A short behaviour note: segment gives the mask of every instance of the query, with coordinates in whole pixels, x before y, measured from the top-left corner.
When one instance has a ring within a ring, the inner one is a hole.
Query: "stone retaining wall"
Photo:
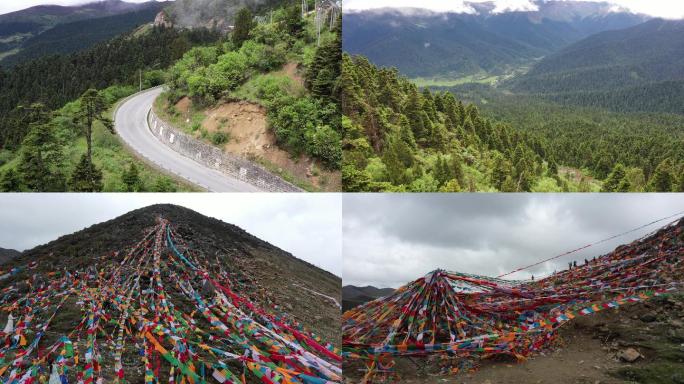
[[[154,136],[166,145],[183,156],[190,158],[208,167],[216,169],[229,176],[249,183],[266,192],[302,192],[302,190],[268,171],[260,166],[238,156],[224,152],[216,147],[196,139],[174,127],[160,118],[151,110],[148,116],[149,127]]]

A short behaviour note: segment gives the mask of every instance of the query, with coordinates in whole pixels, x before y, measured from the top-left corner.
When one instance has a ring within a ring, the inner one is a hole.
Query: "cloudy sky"
[[[254,235],[275,245],[302,259],[340,276],[342,268],[341,255],[341,200],[339,194],[111,194],[42,194],[0,194],[0,247],[25,250],[100,222],[108,220],[135,209],[158,203],[170,203],[180,205],[240,227]]]
[[[391,7],[400,8],[404,7],[429,9],[434,11],[443,12],[472,12],[472,8],[465,4],[468,2],[487,2],[492,0],[374,0],[370,1],[366,0],[343,0],[345,10],[363,10],[377,8]],[[612,0],[607,2],[609,2],[629,9],[634,12],[647,14],[653,16],[667,18],[684,18],[684,1],[678,0]],[[493,0],[496,6],[495,12],[502,12],[514,10],[532,10],[536,9],[533,0]]]
[[[468,7],[464,5],[464,0],[343,0],[345,10],[352,10],[389,7],[415,7],[431,9],[437,11],[447,11],[460,12],[467,11]],[[614,0],[609,2],[629,8],[635,12],[643,13],[658,17],[671,18],[684,18],[684,1],[678,0]],[[0,0],[0,14],[14,11],[37,5],[46,4],[73,5],[91,2],[86,0]],[[493,0],[500,12],[508,10],[528,10],[534,8],[531,0]],[[465,0],[472,2],[485,2],[491,0]],[[130,2],[143,2],[147,0],[126,0]]]
[[[358,195],[344,194],[343,199],[343,283],[361,286],[370,285],[395,288],[416,279],[437,268],[490,276],[496,276],[632,229],[660,218],[684,211],[684,194],[628,194],[566,194],[562,195],[496,194],[388,194]],[[639,231],[523,272],[513,274],[510,278],[529,278],[531,273],[538,277],[567,267],[567,262],[604,254],[619,245],[636,239],[667,223],[663,222]]]

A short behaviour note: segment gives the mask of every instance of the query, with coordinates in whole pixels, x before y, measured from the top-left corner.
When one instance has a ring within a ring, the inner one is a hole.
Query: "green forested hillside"
[[[145,9],[113,16],[90,19],[58,25],[25,41],[22,45],[19,52],[0,61],[0,66],[9,67],[25,61],[52,54],[66,54],[82,50],[132,30],[141,25],[151,23],[163,6],[160,2],[157,6],[150,6]]]
[[[557,165],[548,152],[544,143],[532,136],[518,132],[509,126],[484,117],[475,105],[465,105],[448,92],[421,91],[394,69],[377,68],[362,57],[352,57],[345,54],[343,58],[342,86],[343,90],[342,108],[345,133],[344,142],[343,180],[345,191],[412,191],[416,192],[457,191],[541,191],[590,190],[598,187],[585,180],[578,184],[559,176]]]
[[[125,35],[82,52],[68,55],[53,55],[30,61],[4,71],[0,69],[0,90],[3,96],[0,100],[0,148],[13,149],[19,146],[28,130],[27,125],[16,122],[22,120],[20,106],[27,106],[33,103],[41,103],[51,110],[58,109],[68,102],[76,99],[89,88],[101,89],[118,84],[138,84],[139,70],[163,69],[172,64],[193,46],[217,41],[221,37],[216,33],[201,29],[190,31],[181,31],[170,29],[155,28],[148,33],[136,38]]]
[[[591,36],[541,60],[524,76],[511,80],[509,85],[514,91],[538,94],[548,94],[567,101],[581,101],[583,92],[603,92],[603,94],[591,94],[590,97],[597,99],[602,103],[609,105],[616,103],[606,100],[610,98],[607,92],[618,91],[629,98],[636,99],[640,96],[657,97],[659,101],[665,102],[668,96],[682,98],[683,94],[677,93],[682,86],[667,82],[684,81],[684,21],[655,19],[631,28],[605,32]],[[629,100],[621,104],[639,108],[638,100]],[[659,91],[660,86],[656,83],[663,83],[668,89]],[[631,91],[638,92],[637,96],[628,96]]]
[[[343,125],[345,130],[343,172],[345,191],[448,191],[457,190],[480,191],[675,191],[684,190],[684,118],[675,115],[610,113],[596,109],[579,108],[571,109],[536,98],[515,95],[509,96],[497,91],[486,93],[476,87],[467,95],[482,106],[484,113],[473,105],[464,105],[449,92],[421,90],[392,69],[379,69],[363,58],[344,55],[343,60]]]
[[[684,80],[679,81],[670,81],[658,82],[606,91],[592,91],[549,94],[543,95],[548,99],[561,104],[602,108],[610,111],[631,113],[632,112],[672,113],[684,115]]]
[[[68,55],[54,55],[23,63],[6,71],[0,71],[0,90],[4,97],[0,99],[0,191],[169,191],[188,188],[150,168],[129,154],[111,130],[112,108],[116,101],[137,91],[141,71],[145,88],[163,83],[163,70],[183,56],[186,51],[196,45],[205,45],[220,40],[220,34],[202,29],[181,31],[172,29],[154,28],[139,36],[125,35],[81,52]],[[88,138],[92,139],[92,157],[87,156]]]
[[[80,21],[103,18],[122,14],[148,10],[160,10],[169,3],[151,1],[144,3],[131,3],[118,0],[106,0],[104,1],[94,1],[86,4],[71,6],[47,5],[36,6],[15,12],[0,15],[0,60],[22,52],[26,43],[41,35],[49,40],[52,34],[61,35],[63,31],[55,27]],[[77,32],[82,36],[95,35],[106,33],[108,28],[112,27],[111,22],[106,22],[110,25],[86,24],[87,28]],[[85,40],[79,48],[87,48]],[[9,62],[4,62],[2,66],[7,66]],[[70,43],[77,44],[77,39]],[[17,63],[18,59],[11,62]]]
[[[496,90],[483,87],[460,87],[454,91],[481,105],[485,114],[539,137],[544,137],[548,150],[559,163],[586,171],[597,179],[605,180],[616,167],[624,169],[629,180],[621,187],[624,192],[659,191],[684,191],[684,116],[658,112],[640,112],[636,111],[613,112],[600,108],[557,104],[539,97],[506,94]],[[671,189],[665,181],[659,185],[655,181],[663,176],[671,181]]]

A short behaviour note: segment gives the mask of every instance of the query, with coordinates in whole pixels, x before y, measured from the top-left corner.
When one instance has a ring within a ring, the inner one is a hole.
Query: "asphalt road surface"
[[[210,168],[176,152],[157,139],[150,131],[147,120],[147,116],[157,96],[164,90],[160,87],[141,92],[124,101],[116,111],[115,120],[115,129],[118,135],[139,155],[143,157],[168,173],[173,174],[195,185],[212,192],[260,192],[257,187]]]

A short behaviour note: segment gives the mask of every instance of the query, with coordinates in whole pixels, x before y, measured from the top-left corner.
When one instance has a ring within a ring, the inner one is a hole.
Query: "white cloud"
[[[106,221],[135,209],[155,204],[169,203],[179,205],[238,226],[257,237],[293,254],[297,257],[340,276],[342,267],[341,254],[341,198],[339,194],[182,194],[39,194],[0,194],[0,247],[25,250],[100,222]]]
[[[513,11],[534,11],[538,10],[537,5],[533,2],[529,0],[507,0],[505,1],[495,1],[495,7],[492,13],[501,13]]]
[[[431,10],[437,12],[474,13],[474,9],[466,3],[480,3],[493,2],[495,7],[493,12],[518,11],[536,10],[535,0],[529,0],[415,0],[344,0],[344,7],[346,11],[355,11],[384,8],[419,8]],[[647,14],[653,16],[673,19],[678,18],[684,18],[684,1],[672,0],[613,0],[608,2],[628,9],[634,12]],[[602,2],[598,0],[587,0],[585,1]]]
[[[414,8],[425,9],[437,12],[472,13],[476,13],[474,9],[462,1],[456,0],[452,1],[436,0],[375,0],[371,1],[363,0],[343,0],[343,7],[345,11],[351,11],[376,9],[385,8]]]

